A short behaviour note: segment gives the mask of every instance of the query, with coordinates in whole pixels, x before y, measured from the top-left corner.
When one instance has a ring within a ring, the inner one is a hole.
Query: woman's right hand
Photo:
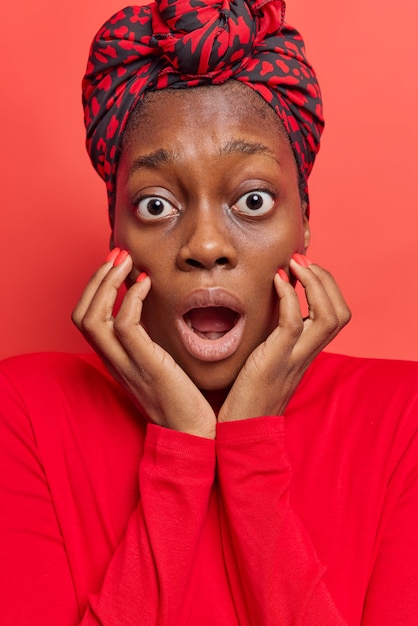
[[[72,314],[73,321],[77,327],[102,360],[115,379],[129,391],[135,401],[153,422],[161,426],[203,437],[214,439],[216,431],[216,419],[213,409],[192,381],[168,353],[151,339],[141,324],[142,304],[151,287],[151,280],[147,275],[142,281],[134,283],[127,292],[116,316],[112,315],[118,291],[133,268],[132,258],[127,254],[121,253],[114,263],[112,259],[104,263],[94,275],[89,282]]]

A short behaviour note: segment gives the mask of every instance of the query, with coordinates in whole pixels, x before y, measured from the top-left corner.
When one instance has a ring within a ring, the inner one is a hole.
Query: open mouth
[[[189,329],[193,331],[198,337],[208,340],[216,340],[223,337],[234,328],[240,316],[237,312],[229,308],[221,306],[211,306],[202,308],[194,308],[190,310],[183,316],[185,322]]]
[[[181,305],[176,322],[176,326],[183,344],[188,352],[199,360],[210,361],[219,361],[230,357],[238,348],[242,340],[246,318],[243,305],[236,296],[221,288],[212,288],[197,290],[188,295]]]

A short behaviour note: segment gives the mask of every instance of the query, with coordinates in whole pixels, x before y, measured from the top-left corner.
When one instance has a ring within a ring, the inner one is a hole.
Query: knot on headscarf
[[[162,55],[175,70],[190,75],[206,75],[229,67],[240,62],[251,54],[254,45],[257,40],[262,40],[267,33],[279,32],[283,24],[285,7],[283,0],[248,1],[242,0],[222,0],[222,2],[203,2],[199,0],[157,0],[153,10],[152,21],[153,33],[150,44],[158,47]],[[262,11],[259,6],[268,5],[270,9]]]
[[[306,58],[303,40],[297,31],[283,22],[285,5],[283,0],[162,0],[146,6],[131,6],[120,11],[108,20],[98,32],[92,43],[86,73],[82,82],[84,114],[87,136],[86,145],[93,165],[106,183],[109,201],[110,219],[112,224],[115,195],[115,184],[122,134],[129,116],[136,103],[147,91],[169,88],[194,87],[207,84],[220,84],[232,78],[243,82],[256,91],[276,112],[288,133],[307,198],[307,180],[315,159],[323,126],[321,94],[315,75]]]

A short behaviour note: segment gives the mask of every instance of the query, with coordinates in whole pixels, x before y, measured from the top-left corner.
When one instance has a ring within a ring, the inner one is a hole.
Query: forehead
[[[235,80],[231,80],[224,84],[182,89],[173,89],[150,92],[138,103],[130,117],[123,138],[122,149],[133,140],[136,142],[141,136],[143,141],[155,140],[157,135],[166,143],[183,133],[191,134],[197,132],[207,138],[217,134],[225,136],[230,133],[244,131],[262,139],[272,135],[291,146],[286,132],[279,118],[270,106],[251,88]]]

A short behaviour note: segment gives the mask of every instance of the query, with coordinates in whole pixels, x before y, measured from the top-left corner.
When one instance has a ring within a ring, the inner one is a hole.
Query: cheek
[[[176,255],[175,248],[175,242],[169,237],[165,237],[151,227],[138,225],[136,222],[132,225],[132,220],[120,220],[115,223],[114,234],[114,244],[124,249],[128,250],[133,259],[134,267],[137,271],[145,270],[154,278],[163,268],[172,267],[173,261]]]
[[[304,252],[304,241],[303,228],[283,228],[279,230],[279,236],[272,236],[269,234],[260,241],[258,246],[254,248],[247,263],[251,264],[251,257],[253,261],[254,271],[259,273],[259,279],[262,283],[267,277],[271,278],[279,268],[283,268],[288,271],[290,258],[296,252]]]

